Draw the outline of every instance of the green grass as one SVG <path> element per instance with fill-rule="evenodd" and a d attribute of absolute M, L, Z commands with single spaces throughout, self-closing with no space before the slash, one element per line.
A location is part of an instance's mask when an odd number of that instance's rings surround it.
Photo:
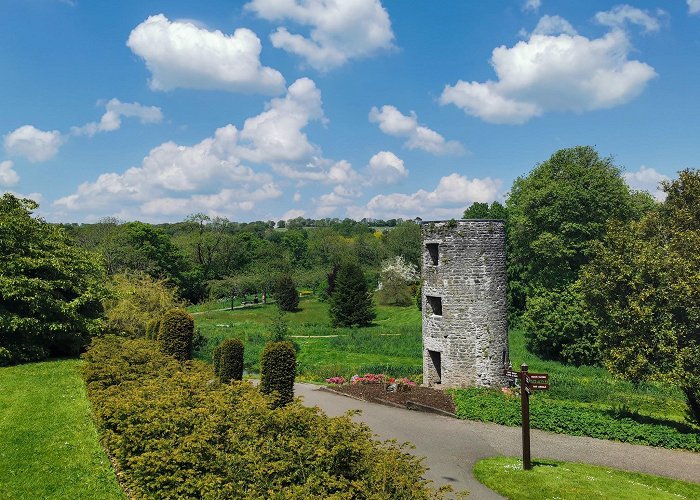
<path fill-rule="evenodd" d="M 108 460 L 98 441 L 97 433 L 92 420 L 83 382 L 78 372 L 80 360 L 61 360 L 0 368 L 0 498 L 23 498 L 124 499 Z"/>
<path fill-rule="evenodd" d="M 478 461 L 474 468 L 474 474 L 480 482 L 511 500 L 530 500 L 551 498 L 588 500 L 592 498 L 606 498 L 619 500 L 662 499 L 693 499 L 700 498 L 700 485 L 661 477 L 583 464 L 545 460 L 535 461 L 533 469 L 529 471 L 522 470 L 522 462 L 517 458 L 497 457 Z"/>
<path fill-rule="evenodd" d="M 376 319 L 373 326 L 366 328 L 332 328 L 329 323 L 328 305 L 313 298 L 303 298 L 300 303 L 300 311 L 285 314 L 291 338 L 298 348 L 298 369 L 302 378 L 318 381 L 337 375 L 347 376 L 370 372 L 382 372 L 396 376 L 416 375 L 422 373 L 420 312 L 414 307 L 403 308 L 378 306 Z M 276 305 L 268 304 L 227 311 L 210 311 L 195 315 L 196 326 L 210 342 L 196 356 L 210 361 L 212 348 L 225 338 L 236 337 L 245 342 L 245 366 L 247 371 L 256 373 L 259 369 L 259 357 L 265 343 L 271 339 L 271 326 L 277 317 Z"/>

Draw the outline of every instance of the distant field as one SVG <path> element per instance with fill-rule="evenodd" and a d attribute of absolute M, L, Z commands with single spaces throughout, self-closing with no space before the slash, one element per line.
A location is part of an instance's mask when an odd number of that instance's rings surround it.
<path fill-rule="evenodd" d="M 60 360 L 10 367 L 0 368 L 0 498 L 27 499 L 120 499 L 125 498 L 118 486 L 109 461 L 99 444 L 96 430 L 93 424 L 83 382 L 78 371 L 81 362 L 77 360 Z"/>
<path fill-rule="evenodd" d="M 327 304 L 311 298 L 301 300 L 300 311 L 283 316 L 289 325 L 289 334 L 298 347 L 299 372 L 302 377 L 319 381 L 335 375 L 351 376 L 356 373 L 383 372 L 398 376 L 414 375 L 422 372 L 420 311 L 413 307 L 404 308 L 379 306 L 374 326 L 366 328 L 330 328 Z M 271 337 L 271 326 L 277 316 L 277 308 L 273 305 L 259 305 L 234 310 L 205 312 L 195 315 L 196 327 L 211 341 L 197 356 L 210 361 L 212 348 L 225 338 L 234 337 L 242 339 L 245 345 L 245 367 L 250 372 L 257 372 L 259 368 L 259 359 L 263 346 Z"/>

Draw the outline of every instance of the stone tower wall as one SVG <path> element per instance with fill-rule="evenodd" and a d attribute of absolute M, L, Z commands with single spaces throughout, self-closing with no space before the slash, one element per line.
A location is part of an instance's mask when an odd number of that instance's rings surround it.
<path fill-rule="evenodd" d="M 422 263 L 423 293 L 422 301 L 423 359 L 424 384 L 428 386 L 449 387 L 482 386 L 504 386 L 507 382 L 503 374 L 504 364 L 508 363 L 508 343 L 506 297 L 507 276 L 506 271 L 505 224 L 499 220 L 461 220 L 448 222 L 423 222 L 422 227 L 423 248 Z"/>

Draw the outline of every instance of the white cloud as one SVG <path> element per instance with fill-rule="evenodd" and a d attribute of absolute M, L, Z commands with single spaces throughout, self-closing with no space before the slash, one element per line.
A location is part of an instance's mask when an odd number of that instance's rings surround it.
<path fill-rule="evenodd" d="M 302 26 L 309 27 L 309 36 L 289 32 L 286 27 L 279 27 L 270 37 L 274 46 L 302 57 L 308 65 L 318 70 L 325 71 L 342 65 L 349 60 L 370 56 L 382 49 L 391 48 L 394 36 L 388 14 L 379 0 L 252 0 L 245 7 L 260 17 L 269 21 L 282 22 L 287 20 Z"/>
<path fill-rule="evenodd" d="M 408 138 L 404 146 L 410 149 L 420 149 L 436 155 L 442 155 L 451 154 L 458 155 L 466 153 L 464 148 L 458 141 L 446 141 L 442 135 L 418 123 L 417 115 L 412 110 L 408 116 L 403 114 L 395 107 L 390 105 L 385 105 L 380 108 L 374 107 L 370 110 L 369 117 L 370 122 L 378 123 L 380 130 L 389 135 Z"/>
<path fill-rule="evenodd" d="M 627 172 L 623 173 L 623 177 L 628 185 L 633 189 L 647 191 L 659 201 L 663 201 L 667 195 L 660 189 L 660 181 L 670 180 L 667 176 L 658 172 L 652 168 L 641 166 L 639 170 L 635 172 Z"/>
<path fill-rule="evenodd" d="M 592 39 L 569 33 L 532 34 L 527 41 L 521 41 L 511 48 L 502 46 L 493 50 L 491 61 L 498 79 L 484 82 L 467 82 L 460 80 L 454 86 L 447 85 L 440 98 L 441 104 L 454 104 L 468 114 L 492 123 L 520 124 L 546 112 L 581 112 L 612 107 L 626 103 L 640 94 L 649 80 L 657 75 L 649 64 L 627 59 L 632 46 L 622 30 L 614 30 L 600 38 Z M 560 30 L 569 31 L 568 27 L 559 22 Z"/>
<path fill-rule="evenodd" d="M 50 159 L 57 154 L 64 140 L 59 131 L 43 131 L 38 129 L 31 125 L 24 125 L 9 133 L 4 136 L 4 147 L 8 154 L 25 157 L 32 162 L 42 162 Z"/>
<path fill-rule="evenodd" d="M 419 216 L 425 219 L 437 219 L 451 217 L 460 217 L 464 209 L 473 202 L 491 202 L 499 196 L 502 183 L 501 179 L 495 179 L 488 177 L 481 179 L 477 178 L 471 179 L 456 173 L 441 178 L 436 188 L 432 191 L 420 190 L 411 194 L 394 193 L 374 196 L 365 206 L 360 207 L 356 206 L 348 207 L 348 215 L 359 220 L 364 217 L 387 218 L 411 218 Z"/>
<path fill-rule="evenodd" d="M 231 36 L 218 31 L 209 31 L 188 22 L 170 21 L 162 14 L 150 17 L 133 29 L 126 44 L 134 53 L 143 58 L 151 74 L 150 87 L 154 90 L 171 90 L 177 88 L 185 88 L 268 94 L 273 95 L 284 91 L 285 80 L 279 71 L 260 65 L 261 42 L 255 34 L 247 28 L 238 28 Z"/>
<path fill-rule="evenodd" d="M 305 212 L 304 210 L 296 209 L 290 209 L 281 216 L 280 219 L 283 220 L 287 221 L 299 217 L 303 217 L 305 216 Z"/>
<path fill-rule="evenodd" d="M 528 10 L 537 11 L 541 6 L 541 0 L 525 0 L 524 4 L 523 5 L 523 10 Z"/>
<path fill-rule="evenodd" d="M 0 187 L 8 187 L 16 185 L 19 181 L 19 176 L 13 168 L 13 162 L 8 160 L 0 162 Z"/>
<path fill-rule="evenodd" d="M 297 192 L 294 193 L 293 197 L 293 201 L 299 203 L 297 202 L 301 201 L 302 197 L 301 193 L 297 191 Z"/>
<path fill-rule="evenodd" d="M 105 106 L 106 110 L 99 122 L 91 122 L 79 127 L 71 127 L 71 134 L 76 135 L 86 135 L 91 137 L 100 132 L 107 132 L 117 130 L 121 127 L 121 117 L 134 117 L 139 119 L 141 123 L 160 123 L 163 118 L 161 109 L 155 106 L 144 106 L 138 103 L 124 103 L 115 98 L 107 102 Z"/>
<path fill-rule="evenodd" d="M 367 169 L 369 176 L 369 184 L 393 184 L 408 176 L 408 171 L 405 167 L 403 161 L 393 153 L 389 151 L 380 151 L 371 158 L 368 164 Z"/>
<path fill-rule="evenodd" d="M 285 97 L 271 99 L 262 113 L 246 120 L 241 130 L 230 124 L 217 129 L 213 135 L 192 146 L 180 145 L 170 141 L 153 148 L 140 166 L 130 168 L 122 173 L 103 173 L 95 181 L 81 184 L 75 193 L 57 200 L 54 204 L 57 209 L 67 211 L 92 211 L 113 215 L 118 207 L 123 207 L 122 217 L 132 218 L 142 215 L 152 219 L 200 210 L 215 215 L 220 215 L 216 210 L 228 210 L 230 214 L 253 209 L 259 201 L 278 197 L 282 194 L 269 173 L 257 171 L 244 163 L 269 165 L 277 172 L 288 177 L 336 184 L 359 183 L 359 176 L 347 161 L 334 162 L 317 155 L 318 147 L 310 143 L 302 129 L 312 120 L 323 119 L 320 93 L 312 80 L 302 78 L 291 85 Z"/>
<path fill-rule="evenodd" d="M 598 23 L 602 25 L 608 26 L 614 29 L 623 29 L 627 23 L 638 25 L 644 28 L 645 32 L 651 32 L 658 31 L 661 26 L 659 19 L 640 9 L 624 4 L 626 5 L 619 5 L 610 10 L 596 13 L 595 18 Z M 661 15 L 666 14 L 659 9 L 658 14 Z"/>
<path fill-rule="evenodd" d="M 687 0 L 688 7 L 689 11 L 689 14 L 696 14 L 700 13 L 700 0 Z"/>
<path fill-rule="evenodd" d="M 556 35 L 561 34 L 576 35 L 577 33 L 571 24 L 565 19 L 559 16 L 554 16 L 544 15 L 538 22 L 532 34 L 541 35 Z"/>

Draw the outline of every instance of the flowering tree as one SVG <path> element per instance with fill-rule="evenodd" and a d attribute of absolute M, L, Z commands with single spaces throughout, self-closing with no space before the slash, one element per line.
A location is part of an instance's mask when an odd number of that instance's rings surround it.
<path fill-rule="evenodd" d="M 412 304 L 415 289 L 419 279 L 419 274 L 417 268 L 412 264 L 405 261 L 403 257 L 399 255 L 383 263 L 380 276 L 379 295 L 379 299 L 380 303 L 387 305 L 407 306 Z"/>

